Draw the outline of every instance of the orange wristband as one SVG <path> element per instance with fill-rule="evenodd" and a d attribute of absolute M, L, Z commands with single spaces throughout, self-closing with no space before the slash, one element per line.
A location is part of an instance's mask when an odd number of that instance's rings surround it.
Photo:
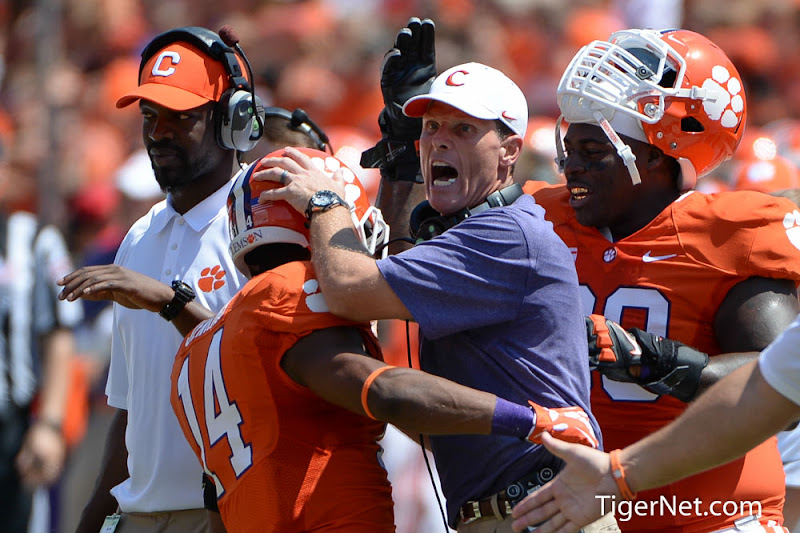
<path fill-rule="evenodd" d="M 628 501 L 635 500 L 637 496 L 630 488 L 627 483 L 624 470 L 619 459 L 620 450 L 615 448 L 610 454 L 611 473 L 620 491 L 623 498 Z"/>
<path fill-rule="evenodd" d="M 369 390 L 374 380 L 382 373 L 390 369 L 395 367 L 390 365 L 386 365 L 378 368 L 375 370 L 367 377 L 362 386 L 361 395 L 361 401 L 362 407 L 368 417 L 374 420 L 378 420 L 376 418 L 369 409 L 367 399 Z"/>

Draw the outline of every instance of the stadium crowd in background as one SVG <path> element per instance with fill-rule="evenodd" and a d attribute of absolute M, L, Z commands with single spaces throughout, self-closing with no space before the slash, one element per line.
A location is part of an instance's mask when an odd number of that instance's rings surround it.
<path fill-rule="evenodd" d="M 76 263 L 83 264 L 83 243 L 114 236 L 108 209 L 88 222 L 82 201 L 90 191 L 113 189 L 115 175 L 140 148 L 140 116 L 135 106 L 121 111 L 115 109 L 116 98 L 135 87 L 141 51 L 153 36 L 167 29 L 189 24 L 217 28 L 228 22 L 235 27 L 254 67 L 256 87 L 265 103 L 291 110 L 299 106 L 327 129 L 334 150 L 356 144 L 358 153 L 381 135 L 375 119 L 383 104 L 376 78 L 387 43 L 410 15 L 433 18 L 437 25 L 437 70 L 468 61 L 479 61 L 502 70 L 519 83 L 530 104 L 529 130 L 515 176 L 519 182 L 533 177 L 553 182 L 563 180 L 552 165 L 552 131 L 559 113 L 554 93 L 559 79 L 572 54 L 593 39 L 605 39 L 613 30 L 629 27 L 682 27 L 702 33 L 721 46 L 738 67 L 748 99 L 748 131 L 762 133 L 775 144 L 775 155 L 797 165 L 800 160 L 800 55 L 785 53 L 800 46 L 800 4 L 795 0 L 756 2 L 749 0 L 574 0 L 563 2 L 548 0 L 370 0 L 227 0 L 209 4 L 180 0 L 95 0 L 65 2 L 52 12 L 52 2 L 7 2 L 0 5 L 0 57 L 0 133 L 8 146 L 7 179 L 0 180 L 0 196 L 13 200 L 13 207 L 37 212 L 43 221 L 61 225 Z M 741 154 L 699 181 L 698 187 L 734 188 L 746 154 Z M 747 174 L 768 177 L 772 165 L 758 165 Z M 385 330 L 404 334 L 401 327 L 387 324 Z M 81 233 L 67 222 L 81 219 Z M 95 204 L 109 201 L 101 194 L 90 201 Z M 377 171 L 360 169 L 375 180 Z M 102 370 L 95 378 L 105 384 Z M 402 345 L 397 359 L 406 357 Z"/>

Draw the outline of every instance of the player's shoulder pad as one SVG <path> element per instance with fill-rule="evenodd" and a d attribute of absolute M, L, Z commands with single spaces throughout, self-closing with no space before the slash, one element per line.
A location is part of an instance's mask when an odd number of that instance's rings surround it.
<path fill-rule="evenodd" d="M 749 275 L 796 278 L 800 267 L 789 266 L 800 261 L 800 209 L 788 199 L 753 191 L 736 191 L 708 194 L 689 191 L 672 204 L 672 221 L 685 252 L 699 261 L 712 264 L 716 267 Z"/>
<path fill-rule="evenodd" d="M 351 322 L 332 315 L 322 293 L 313 267 L 309 261 L 295 261 L 275 268 L 254 278 L 252 288 L 247 298 L 256 312 L 262 317 L 261 322 L 269 329 L 280 332 L 298 332 L 325 327 L 351 324 Z"/>
<path fill-rule="evenodd" d="M 673 203 L 673 217 L 680 230 L 691 228 L 693 224 L 707 229 L 729 225 L 741 228 L 754 228 L 777 221 L 782 221 L 786 216 L 799 208 L 790 200 L 755 191 L 729 191 L 712 194 L 689 191 Z"/>

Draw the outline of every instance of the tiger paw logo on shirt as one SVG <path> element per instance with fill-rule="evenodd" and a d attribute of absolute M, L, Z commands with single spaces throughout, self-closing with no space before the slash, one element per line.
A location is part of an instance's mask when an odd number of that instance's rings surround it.
<path fill-rule="evenodd" d="M 226 271 L 219 265 L 215 265 L 217 266 L 204 268 L 201 272 L 201 276 L 199 279 L 197 284 L 198 288 L 204 292 L 209 293 L 215 290 L 219 289 L 225 285 L 225 279 Z"/>

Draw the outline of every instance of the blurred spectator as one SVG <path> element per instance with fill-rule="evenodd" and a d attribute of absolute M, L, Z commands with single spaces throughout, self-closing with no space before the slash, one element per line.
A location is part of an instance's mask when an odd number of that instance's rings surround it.
<path fill-rule="evenodd" d="M 103 453 L 105 440 L 114 412 L 107 404 L 103 390 L 106 380 L 111 348 L 112 307 L 108 301 L 79 300 L 84 307 L 85 317 L 76 330 L 76 344 L 78 355 L 86 374 L 89 412 L 85 436 L 70 457 L 61 487 L 62 509 L 60 520 L 60 531 L 73 532 L 80 518 L 80 512 L 85 506 L 91 493 L 101 465 L 98 459 Z M 140 149 L 131 155 L 115 173 L 110 183 L 99 186 L 86 186 L 73 201 L 73 214 L 86 238 L 74 241 L 82 265 L 95 265 L 111 263 L 126 232 L 137 219 L 146 214 L 153 205 L 165 197 L 157 183 L 146 150 Z"/>
<path fill-rule="evenodd" d="M 550 117 L 542 115 L 536 115 L 529 118 L 524 147 L 515 172 L 515 179 L 521 182 L 532 180 L 544 181 L 552 184 L 564 182 L 564 177 L 555 163 L 556 153 L 556 120 Z M 561 127 L 562 135 L 566 129 Z"/>
<path fill-rule="evenodd" d="M 735 190 L 751 190 L 770 193 L 780 190 L 800 188 L 800 172 L 793 162 L 781 156 L 776 155 L 771 159 L 755 159 L 740 163 L 732 184 Z"/>
<path fill-rule="evenodd" d="M 63 234 L 54 226 L 41 223 L 34 214 L 18 207 L 31 204 L 30 189 L 23 186 L 26 176 L 14 172 L 11 163 L 14 147 L 13 128 L 0 130 L 0 289 L 0 440 L 0 515 L 3 521 L 3 532 L 26 533 L 31 526 L 48 527 L 50 505 L 59 505 L 56 500 L 49 502 L 48 488 L 59 481 L 68 450 L 67 429 L 69 400 L 72 386 L 74 344 L 72 331 L 82 318 L 80 306 L 58 300 L 58 280 L 73 269 Z"/>
<path fill-rule="evenodd" d="M 221 0 L 213 4 L 183 0 L 89 0 L 63 2 L 55 14 L 35 2 L 0 2 L 0 108 L 0 133 L 12 136 L 14 149 L 5 172 L 14 179 L 0 179 L 0 195 L 8 204 L 34 211 L 41 205 L 40 217 L 62 224 L 74 258 L 82 263 L 95 223 L 103 226 L 90 248 L 113 249 L 116 231 L 127 228 L 116 209 L 110 226 L 102 222 L 113 202 L 114 172 L 139 145 L 141 120 L 137 109 L 112 110 L 117 97 L 136 85 L 140 51 L 154 34 L 188 23 L 212 28 L 233 23 L 253 65 L 257 86 L 265 101 L 284 108 L 301 107 L 330 131 L 333 148 L 354 159 L 359 142 L 337 140 L 337 130 L 356 131 L 373 140 L 379 137 L 376 118 L 381 105 L 377 76 L 387 40 L 410 15 L 433 18 L 437 25 L 438 71 L 473 59 L 498 67 L 518 79 L 529 100 L 531 112 L 555 119 L 557 111 L 554 95 L 559 76 L 578 47 L 596 37 L 605 37 L 615 26 L 682 27 L 710 35 L 731 56 L 742 74 L 749 105 L 749 130 L 760 128 L 776 143 L 778 154 L 800 165 L 800 55 L 785 52 L 800 49 L 800 4 L 795 0 L 706 0 L 697 3 L 678 0 L 279 0 Z M 517 175 L 525 179 L 562 179 L 549 168 L 548 155 L 532 150 L 525 154 Z M 737 164 L 719 167 L 716 182 L 700 182 L 698 189 L 732 184 Z M 96 205 L 86 205 L 87 185 L 107 198 Z M 70 226 L 74 216 L 83 217 L 81 226 Z M 37 182 L 48 195 L 36 196 Z M 292 24 L 275 24 L 274 20 L 292 20 Z M 12 133 L 5 125 L 17 123 Z"/>
<path fill-rule="evenodd" d="M 697 191 L 708 194 L 712 194 L 731 190 L 730 184 L 724 179 L 714 174 L 704 176 L 698 179 L 697 183 L 694 188 Z"/>

